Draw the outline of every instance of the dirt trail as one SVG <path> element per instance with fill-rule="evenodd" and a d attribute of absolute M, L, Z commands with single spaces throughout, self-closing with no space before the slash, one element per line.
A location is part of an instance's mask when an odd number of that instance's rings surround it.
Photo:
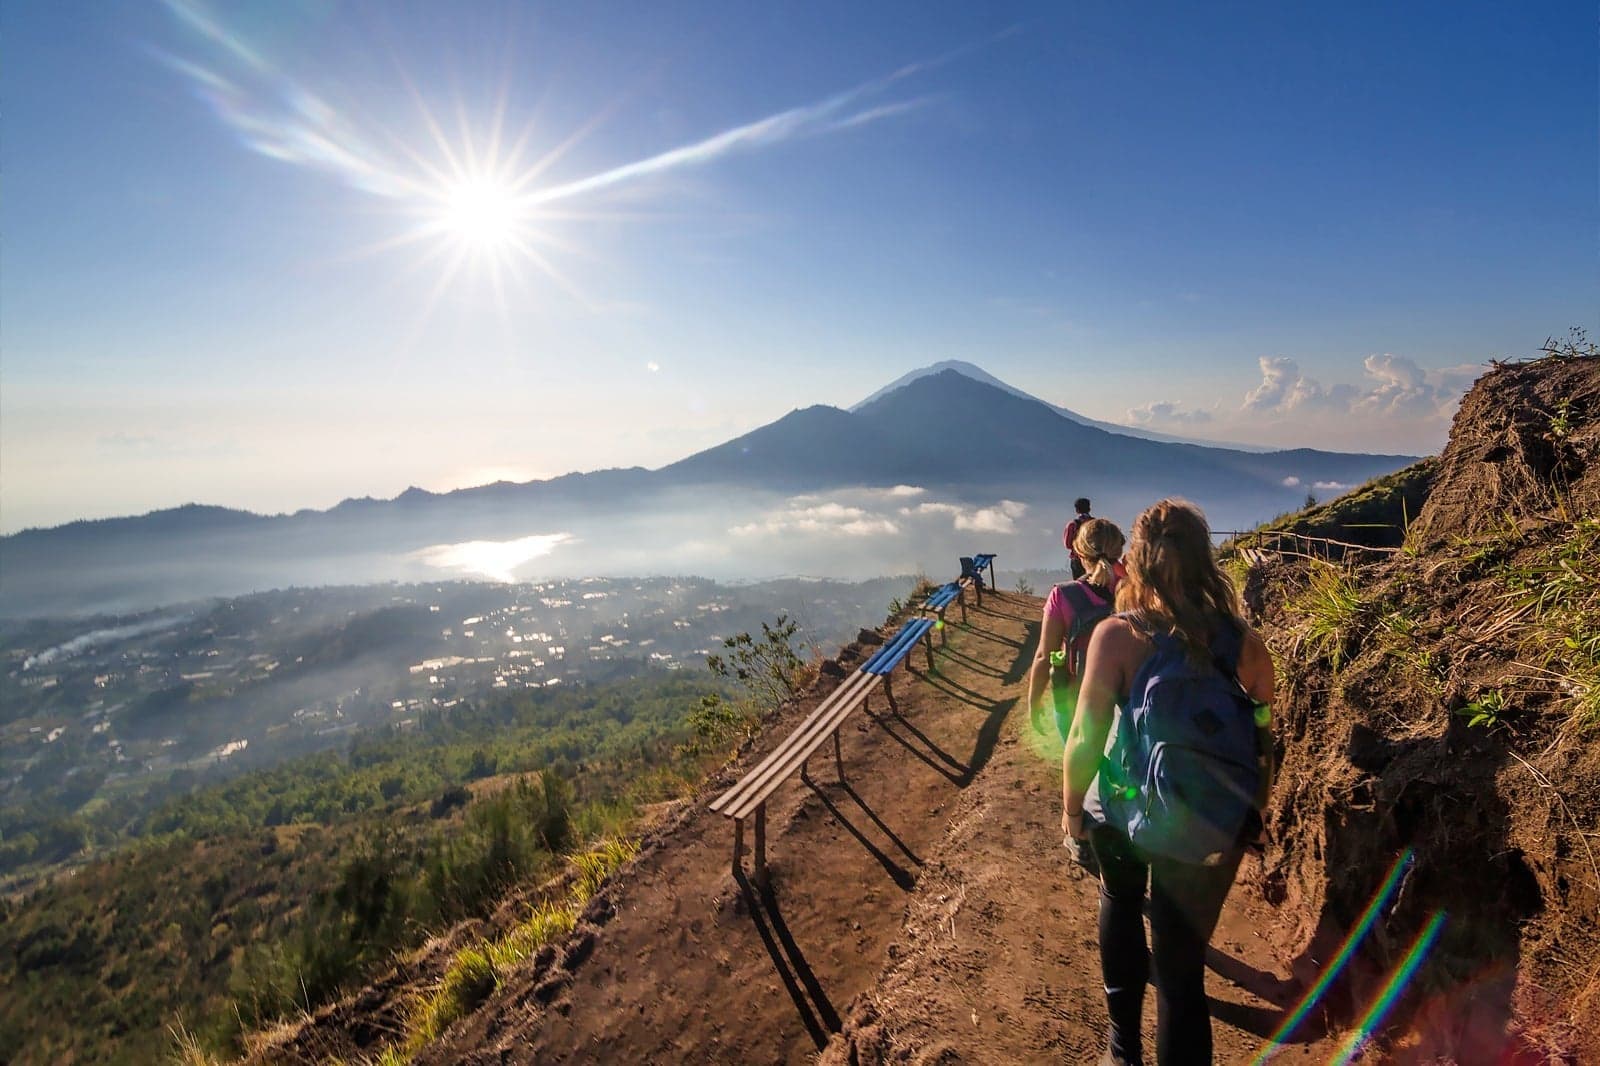
<path fill-rule="evenodd" d="M 540 967 L 512 983 L 417 1060 L 426 1063 L 639 1062 L 780 1062 L 878 1060 L 997 1062 L 1095 1061 L 1103 1044 L 1104 1009 L 1098 974 L 1094 886 L 1064 866 L 1059 827 L 1059 746 L 1029 733 L 1024 680 L 1038 628 L 1038 599 L 993 592 L 965 626 L 953 624 L 930 672 L 919 649 L 896 677 L 897 711 L 874 695 L 870 714 L 856 713 L 844 728 L 842 782 L 825 747 L 812 760 L 812 783 L 791 778 L 768 805 L 772 892 L 756 893 L 730 875 L 731 828 L 704 803 L 775 744 L 827 693 L 832 682 L 785 711 L 748 755 L 659 831 L 591 911 L 590 920 L 556 966 Z M 1280 962 L 1254 932 L 1265 927 L 1259 897 L 1243 886 L 1234 892 L 1216 939 L 1218 972 L 1211 975 L 1219 1062 L 1249 1061 L 1278 1022 L 1287 1000 Z M 1285 1045 L 1277 1059 L 1327 1061 L 1335 1041 L 1325 1034 L 1309 1043 Z"/>

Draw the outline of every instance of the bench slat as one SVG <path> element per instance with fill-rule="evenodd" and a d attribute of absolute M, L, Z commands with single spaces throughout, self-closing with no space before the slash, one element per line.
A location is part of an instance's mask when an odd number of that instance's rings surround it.
<path fill-rule="evenodd" d="M 766 769 L 766 780 L 759 790 L 750 791 L 737 802 L 726 805 L 721 813 L 736 818 L 745 818 L 813 754 L 883 679 L 874 675 L 859 675 L 866 682 L 856 686 L 849 698 L 838 701 L 807 735 L 802 743 L 792 747 Z"/>
<path fill-rule="evenodd" d="M 918 618 L 910 621 L 896 634 L 895 638 L 860 668 L 865 672 L 881 675 L 887 675 L 933 627 L 936 620 L 928 618 Z"/>
<path fill-rule="evenodd" d="M 721 813 L 729 813 L 725 809 L 748 793 L 757 790 L 768 781 L 774 768 L 784 760 L 791 750 L 805 743 L 810 734 L 838 703 L 851 699 L 855 690 L 866 686 L 870 678 L 858 671 L 853 673 L 827 697 L 771 752 L 739 781 L 712 802 L 710 808 Z"/>
<path fill-rule="evenodd" d="M 894 637 L 862 665 L 861 670 L 868 673 L 880 674 L 886 673 L 903 658 L 907 650 L 933 626 L 935 620 L 926 618 L 917 618 L 909 621 L 896 633 Z"/>
<path fill-rule="evenodd" d="M 771 752 L 739 781 L 711 802 L 710 809 L 736 819 L 744 819 L 757 807 L 824 742 L 933 627 L 936 621 L 930 617 L 909 620 L 891 639 L 827 697 Z"/>

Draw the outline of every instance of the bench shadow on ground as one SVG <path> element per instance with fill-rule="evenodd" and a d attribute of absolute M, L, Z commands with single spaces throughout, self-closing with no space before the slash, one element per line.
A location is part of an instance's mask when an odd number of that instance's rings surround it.
<path fill-rule="evenodd" d="M 801 1020 L 817 1049 L 823 1049 L 831 1034 L 841 1030 L 840 1017 L 789 931 L 770 885 L 757 888 L 740 868 L 734 875 L 753 923 Z"/>
<path fill-rule="evenodd" d="M 922 866 L 922 861 L 880 817 L 870 808 L 843 778 L 825 787 L 809 776 L 803 776 L 803 780 L 837 822 L 859 842 L 862 846 L 883 868 L 897 887 L 908 892 L 915 886 L 915 876 L 875 843 L 841 811 L 839 807 L 828 794 L 829 789 L 835 789 L 849 796 L 865 815 L 892 844 L 916 866 Z"/>
<path fill-rule="evenodd" d="M 972 613 L 986 614 L 1016 620 L 1026 620 L 1037 617 L 1038 607 L 1030 608 L 1008 597 L 988 595 L 982 604 L 973 605 L 969 609 Z"/>
<path fill-rule="evenodd" d="M 842 1026 L 838 1013 L 790 932 L 770 881 L 758 887 L 740 867 L 733 873 L 754 926 L 799 1017 L 819 1051 Z M 924 682 L 959 701 L 986 711 L 967 762 L 957 759 L 909 721 L 893 702 L 882 714 L 863 707 L 868 717 L 915 757 L 961 788 L 968 787 L 989 761 L 998 743 L 1006 718 L 1019 701 L 1015 696 L 997 700 L 952 680 L 936 669 L 917 671 L 907 662 L 906 669 Z M 898 888 L 908 892 L 915 887 L 915 875 L 896 856 L 901 856 L 915 869 L 924 862 L 845 779 L 841 770 L 838 780 L 821 784 L 802 769 L 802 780 L 830 814 L 875 859 Z M 938 650 L 961 667 L 1010 686 L 1025 675 L 1038 634 L 1038 622 L 1033 622 L 1019 642 L 970 626 L 961 627 L 969 634 L 1016 651 L 1004 672 L 992 663 L 945 646 Z M 853 806 L 898 853 L 892 855 L 870 837 L 847 813 Z M 993 610 L 988 603 L 977 611 L 1022 621 L 1031 616 Z"/>
<path fill-rule="evenodd" d="M 998 679 L 1004 678 L 1004 671 L 993 664 L 974 657 L 952 647 L 941 646 L 940 653 L 945 657 L 958 663 L 966 669 Z"/>
<path fill-rule="evenodd" d="M 912 755 L 943 776 L 958 788 L 965 789 L 989 761 L 1000 737 L 1005 719 L 1018 702 L 1016 696 L 990 703 L 988 713 L 979 728 L 972 753 L 964 764 L 919 730 L 898 711 L 882 714 L 868 712 L 868 716 L 892 739 L 903 746 Z"/>

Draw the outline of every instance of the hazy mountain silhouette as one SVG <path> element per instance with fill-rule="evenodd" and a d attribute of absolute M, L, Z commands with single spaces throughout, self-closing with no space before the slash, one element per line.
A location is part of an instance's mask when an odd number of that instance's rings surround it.
<path fill-rule="evenodd" d="M 393 499 L 350 498 L 327 510 L 271 516 L 194 504 L 133 517 L 79 522 L 0 537 L 0 616 L 115 609 L 288 585 L 363 582 L 399 578 L 394 561 L 425 546 L 568 531 L 598 551 L 608 538 L 631 549 L 606 565 L 672 573 L 679 564 L 663 531 L 671 515 L 676 536 L 706 544 L 727 536 L 733 511 L 784 495 L 860 487 L 916 486 L 932 496 L 980 507 L 1004 498 L 1031 503 L 1052 515 L 1075 495 L 1092 495 L 1104 514 L 1127 514 L 1156 497 L 1177 494 L 1193 498 L 1227 521 L 1258 520 L 1300 504 L 1307 487 L 1353 485 L 1406 465 L 1413 457 L 1298 451 L 1256 452 L 1150 440 L 1089 425 L 1015 389 L 975 378 L 969 368 L 947 368 L 917 375 L 849 410 L 822 405 L 796 410 L 765 426 L 656 470 L 634 468 L 602 470 L 525 483 L 502 482 L 439 494 L 412 487 Z M 751 576 L 780 571 L 753 566 Z"/>
<path fill-rule="evenodd" d="M 796 411 L 773 423 L 660 470 L 676 484 L 745 482 L 808 489 L 856 484 L 877 485 L 911 484 L 926 488 L 1023 487 L 1058 481 L 1076 470 L 1081 477 L 1139 492 L 1184 492 L 1198 496 L 1260 488 L 1281 492 L 1288 477 L 1308 485 L 1318 481 L 1354 484 L 1411 462 L 1411 457 L 1322 452 L 1306 449 L 1278 452 L 1257 452 L 1154 441 L 1116 433 L 1065 417 L 1050 405 L 1012 390 L 981 382 L 954 368 L 914 377 L 903 386 L 877 394 L 848 412 L 823 405 Z"/>
<path fill-rule="evenodd" d="M 972 363 L 959 360 L 944 360 L 926 367 L 908 372 L 851 408 L 850 411 L 858 411 L 880 398 L 920 378 L 950 370 L 976 381 L 1026 399 L 1038 400 L 1026 391 L 1005 382 Z M 1273 449 L 1255 445 L 1225 444 L 1219 442 L 1167 434 L 1152 430 L 1092 419 L 1066 407 L 1039 400 L 1056 413 L 1074 422 L 1116 434 L 1171 443 L 1183 443 L 1253 452 L 1265 452 Z"/>

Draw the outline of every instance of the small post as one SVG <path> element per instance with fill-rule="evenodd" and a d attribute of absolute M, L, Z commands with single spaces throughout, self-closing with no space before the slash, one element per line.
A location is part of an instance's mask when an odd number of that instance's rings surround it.
<path fill-rule="evenodd" d="M 742 871 L 742 860 L 744 848 L 744 819 L 735 818 L 734 823 L 734 841 L 732 869 L 736 879 Z"/>
<path fill-rule="evenodd" d="M 765 801 L 756 808 L 754 828 L 755 883 L 762 888 L 767 886 L 769 877 L 767 868 L 765 850 L 766 825 L 765 812 Z"/>

